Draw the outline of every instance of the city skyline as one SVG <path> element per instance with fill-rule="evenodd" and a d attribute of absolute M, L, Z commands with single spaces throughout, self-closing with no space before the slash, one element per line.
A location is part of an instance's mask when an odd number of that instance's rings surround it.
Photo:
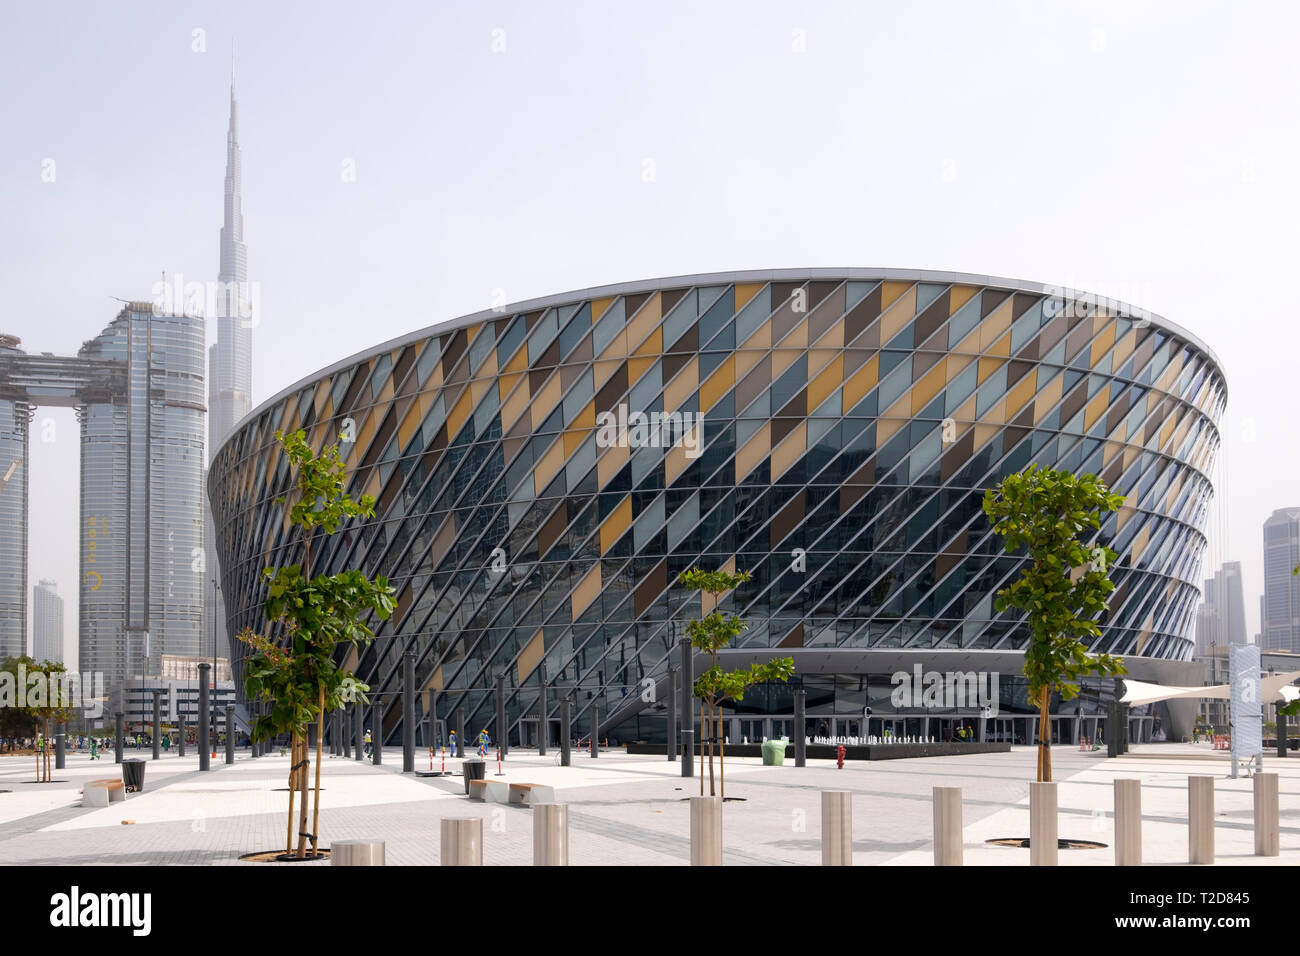
<path fill-rule="evenodd" d="M 1205 340 L 1224 362 L 1230 398 L 1223 428 L 1229 482 L 1221 484 L 1204 574 L 1231 559 L 1242 563 L 1248 633 L 1260 630 L 1255 596 L 1263 593 L 1262 523 L 1274 509 L 1290 507 L 1287 412 L 1272 399 L 1297 335 L 1263 276 L 1285 273 L 1281 225 L 1299 195 L 1287 169 L 1276 164 L 1300 139 L 1280 122 L 1297 90 L 1280 45 L 1296 15 L 1283 9 L 1270 36 L 1187 9 L 1156 16 L 1140 10 L 1034 11 L 1007 5 L 991 15 L 953 7 L 942 17 L 844 7 L 798 14 L 760 6 L 745 20 L 679 6 L 629 23 L 639 39 L 631 51 L 595 41 L 609 25 L 600 14 L 551 16 L 516 5 L 492 11 L 441 11 L 357 39 L 336 28 L 344 7 L 310 25 L 287 13 L 236 4 L 229 13 L 88 13 L 97 39 L 65 34 L 43 10 L 14 10 L 2 71 L 9 79 L 36 68 L 35 48 L 62 67 L 36 95 L 0 104 L 0 117 L 25 148 L 7 152 L 6 205 L 33 230 L 0 238 L 0 269 L 18 298 L 12 333 L 61 353 L 72 353 L 111 295 L 142 299 L 163 272 L 202 280 L 211 274 L 211 226 L 225 219 L 209 186 L 221 173 L 213 147 L 227 90 L 229 38 L 241 35 L 242 132 L 252 144 L 247 192 L 262 290 L 276 317 L 258 330 L 254 402 L 372 342 L 503 302 L 624 278 L 673 275 L 768 263 L 946 268 L 1059 283 L 1115 296 L 1171 318 Z M 60 439 L 32 443 L 32 577 L 74 578 L 64 510 L 77 450 Z M 1091 128 L 1100 142 L 1138 147 L 1087 151 L 1053 143 L 1054 116 L 1080 114 L 1100 96 L 1109 106 Z M 1008 114 L 1044 120 L 1041 134 L 1008 137 L 978 104 L 1002 101 Z M 960 90 L 926 79 L 921 65 L 937 57 L 969 76 Z M 115 43 L 149 42 L 159 53 L 148 65 L 110 59 Z M 168 151 L 165 165 L 130 148 L 142 129 L 158 130 Z M 723 48 L 731 74 L 665 69 L 669 63 L 708 62 Z M 977 57 L 963 39 L 990 16 L 1000 24 Z M 1023 84 L 1023 69 L 1072 63 L 1097 69 L 1040 70 L 1041 83 Z M 70 411 L 45 412 L 60 434 L 76 434 Z M 1169 104 L 1157 92 L 1175 82 L 1188 94 Z M 561 62 L 573 48 L 589 54 L 582 68 Z M 825 203 L 829 183 L 859 187 Z M 938 111 L 952 122 L 911 124 Z M 577 124 L 553 123 L 561 104 Z"/>

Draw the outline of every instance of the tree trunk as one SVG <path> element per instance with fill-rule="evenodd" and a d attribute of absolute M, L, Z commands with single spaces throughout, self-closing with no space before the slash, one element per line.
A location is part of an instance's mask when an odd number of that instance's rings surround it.
<path fill-rule="evenodd" d="M 317 742 L 315 776 L 315 786 L 312 833 L 312 854 L 314 858 L 318 855 L 319 814 L 319 799 L 321 780 L 322 748 L 323 740 L 323 723 L 325 699 L 325 691 L 323 685 L 319 691 L 319 706 L 317 730 Z"/>
<path fill-rule="evenodd" d="M 700 737 L 698 743 L 699 755 L 700 796 L 704 795 L 705 744 L 706 723 L 705 722 L 705 703 L 701 697 L 701 713 Z M 691 759 L 694 759 L 693 754 Z"/>
<path fill-rule="evenodd" d="M 725 739 L 723 735 L 723 717 L 720 703 L 717 709 L 718 734 L 719 750 L 719 789 L 721 798 L 725 801 Z"/>
<path fill-rule="evenodd" d="M 1050 737 L 1051 733 L 1049 710 L 1051 688 L 1046 686 L 1042 689 L 1040 698 L 1039 731 L 1038 782 L 1051 782 L 1051 777 Z"/>
<path fill-rule="evenodd" d="M 293 826 L 296 785 L 296 767 L 298 748 L 296 733 L 291 736 L 291 769 L 288 777 L 289 805 L 285 855 L 291 853 L 293 849 Z"/>
<path fill-rule="evenodd" d="M 308 734 L 303 734 L 300 743 L 300 757 L 299 761 L 302 765 L 297 778 L 299 793 L 300 804 L 296 855 L 298 859 L 306 859 L 306 853 L 308 806 L 308 796 L 307 798 L 310 747 Z"/>
<path fill-rule="evenodd" d="M 713 737 L 714 715 L 714 709 L 713 704 L 709 702 L 707 722 L 701 721 L 707 726 L 708 744 L 709 796 L 716 796 L 714 772 L 714 760 L 715 746 Z"/>

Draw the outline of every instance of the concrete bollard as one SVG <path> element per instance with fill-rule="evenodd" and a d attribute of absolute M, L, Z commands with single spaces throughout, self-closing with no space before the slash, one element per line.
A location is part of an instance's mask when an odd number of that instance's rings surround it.
<path fill-rule="evenodd" d="M 444 866 L 482 866 L 482 819 L 476 818 L 443 818 L 440 822 L 440 863 Z"/>
<path fill-rule="evenodd" d="M 1058 803 L 1057 784 L 1053 782 L 1030 782 L 1030 866 L 1058 866 Z"/>
<path fill-rule="evenodd" d="M 853 866 L 852 793 L 847 791 L 821 791 L 822 866 Z"/>
<path fill-rule="evenodd" d="M 567 804 L 537 804 L 532 807 L 533 827 L 533 866 L 568 866 L 568 833 Z"/>
<path fill-rule="evenodd" d="M 934 862 L 936 866 L 961 866 L 963 858 L 962 796 L 960 787 L 937 787 L 932 787 L 933 801 L 934 841 Z"/>
<path fill-rule="evenodd" d="M 1194 864 L 1213 864 L 1215 857 L 1214 834 L 1214 776 L 1188 776 L 1189 798 L 1189 863 Z"/>
<path fill-rule="evenodd" d="M 693 796 L 689 798 L 690 804 L 691 866 L 722 866 L 722 802 L 718 797 Z"/>
<path fill-rule="evenodd" d="M 1141 799 L 1141 783 L 1139 779 L 1123 778 L 1114 780 L 1114 846 L 1116 866 L 1142 866 Z"/>
<path fill-rule="evenodd" d="M 1256 773 L 1253 779 L 1255 856 L 1280 856 L 1279 789 L 1279 776 L 1275 773 Z"/>
<path fill-rule="evenodd" d="M 330 866 L 385 866 L 385 841 L 344 840 L 332 842 L 330 849 Z"/>

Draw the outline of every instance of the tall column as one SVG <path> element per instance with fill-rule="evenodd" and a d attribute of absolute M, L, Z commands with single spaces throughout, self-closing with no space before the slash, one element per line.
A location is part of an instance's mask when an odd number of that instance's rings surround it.
<path fill-rule="evenodd" d="M 505 687 L 505 674 L 500 674 L 496 679 L 495 693 L 496 715 L 496 734 L 498 746 L 503 757 L 508 754 L 508 732 L 506 722 Z"/>
<path fill-rule="evenodd" d="M 806 691 L 801 688 L 794 691 L 794 713 L 793 724 L 795 751 L 795 767 L 806 767 Z"/>
<path fill-rule="evenodd" d="M 455 757 L 462 758 L 465 756 L 466 736 L 466 704 L 463 698 L 458 709 L 458 732 Z"/>
<path fill-rule="evenodd" d="M 235 740 L 236 736 L 234 722 L 234 711 L 235 709 L 233 705 L 227 705 L 225 709 L 226 746 L 225 749 L 225 761 L 227 765 L 233 764 L 235 759 Z"/>
<path fill-rule="evenodd" d="M 356 705 L 345 705 L 340 710 L 340 734 L 341 754 L 344 759 L 350 759 L 352 755 L 352 749 L 351 745 L 352 733 L 350 726 L 353 722 L 350 712 Z"/>
<path fill-rule="evenodd" d="M 371 726 L 372 746 L 372 764 L 376 766 L 382 765 L 383 719 L 384 713 L 381 699 L 376 695 L 372 705 L 372 722 Z"/>
<path fill-rule="evenodd" d="M 66 722 L 60 722 L 56 725 L 55 748 L 55 769 L 65 769 L 66 765 L 66 751 L 67 729 Z"/>
<path fill-rule="evenodd" d="M 668 670 L 667 683 L 667 715 L 666 738 L 666 755 L 668 761 L 675 761 L 677 753 L 677 737 L 676 698 L 677 690 L 676 686 L 677 668 L 670 666 Z"/>
<path fill-rule="evenodd" d="M 153 722 L 152 741 L 152 760 L 160 760 L 161 752 L 160 695 L 161 690 L 155 689 L 152 693 L 152 718 Z"/>
<path fill-rule="evenodd" d="M 208 771 L 210 767 L 210 758 L 212 742 L 211 738 L 210 691 L 208 680 L 212 665 L 206 662 L 198 663 L 199 680 L 198 748 L 199 752 L 199 771 Z"/>
<path fill-rule="evenodd" d="M 183 757 L 186 755 L 186 741 L 187 725 L 183 714 L 178 713 L 177 717 L 178 727 L 178 756 Z"/>
<path fill-rule="evenodd" d="M 410 773 L 414 771 L 415 751 L 415 657 L 413 652 L 408 651 L 403 655 L 402 731 L 403 753 L 403 773 Z"/>
<path fill-rule="evenodd" d="M 590 715 L 591 738 L 590 743 L 590 755 L 593 759 L 598 757 L 599 751 L 599 699 L 594 697 L 591 704 Z"/>
<path fill-rule="evenodd" d="M 681 658 L 681 699 L 680 703 L 681 715 L 680 725 L 681 751 L 681 777 L 686 778 L 693 777 L 695 748 L 694 744 L 693 685 L 693 650 L 688 639 L 682 638 L 680 642 Z"/>
<path fill-rule="evenodd" d="M 547 755 L 548 733 L 549 729 L 548 722 L 548 691 L 545 673 L 545 662 L 539 664 L 538 671 L 539 698 L 538 705 L 538 756 L 543 756 Z"/>
<path fill-rule="evenodd" d="M 1287 716 L 1279 711 L 1276 716 L 1277 757 L 1282 758 L 1287 758 Z"/>
<path fill-rule="evenodd" d="M 124 716 L 123 712 L 119 711 L 115 713 L 115 762 L 120 764 L 123 760 L 124 738 Z"/>
<path fill-rule="evenodd" d="M 364 706 L 359 702 L 354 702 L 352 706 L 353 712 L 353 742 L 355 751 L 354 760 L 359 761 L 364 761 Z"/>
<path fill-rule="evenodd" d="M 571 766 L 571 748 L 572 736 L 571 731 L 572 699 L 566 696 L 561 700 L 560 709 L 561 734 L 560 738 L 561 756 L 561 766 Z"/>

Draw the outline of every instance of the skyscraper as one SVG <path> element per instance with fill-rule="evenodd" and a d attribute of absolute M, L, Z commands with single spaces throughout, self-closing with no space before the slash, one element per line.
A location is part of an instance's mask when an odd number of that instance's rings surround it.
<path fill-rule="evenodd" d="M 217 340 L 209 352 L 208 448 L 215 448 L 251 408 L 251 333 L 255 318 L 252 308 L 254 298 L 248 284 L 246 252 L 243 236 L 241 155 L 238 136 L 238 110 L 232 66 L 224 191 L 223 224 L 220 231 L 220 253 L 216 320 Z M 211 509 L 205 498 L 204 509 L 206 580 L 203 584 L 209 640 L 220 645 L 221 652 L 225 655 L 226 615 L 219 585 L 220 574 Z"/>
<path fill-rule="evenodd" d="M 1241 566 L 1240 562 L 1227 562 L 1220 567 L 1213 577 L 1205 581 L 1202 602 L 1197 614 L 1196 629 L 1196 655 L 1202 656 L 1208 653 L 1211 647 L 1221 647 L 1232 644 L 1242 644 L 1247 643 Z"/>
<path fill-rule="evenodd" d="M 56 581 L 43 579 L 33 589 L 33 642 L 32 657 L 38 661 L 50 661 L 61 662 L 65 660 L 63 636 L 63 617 L 64 601 L 57 593 Z"/>
<path fill-rule="evenodd" d="M 20 655 L 26 646 L 27 592 L 28 432 L 32 409 L 23 389 L 9 389 L 7 372 L 14 360 L 25 355 L 19 347 L 20 339 L 11 335 L 0 335 L 0 657 Z"/>
<path fill-rule="evenodd" d="M 1300 562 L 1300 508 L 1277 509 L 1263 525 L 1264 565 L 1264 589 L 1261 626 L 1262 650 L 1300 651 L 1300 578 L 1291 573 Z"/>

